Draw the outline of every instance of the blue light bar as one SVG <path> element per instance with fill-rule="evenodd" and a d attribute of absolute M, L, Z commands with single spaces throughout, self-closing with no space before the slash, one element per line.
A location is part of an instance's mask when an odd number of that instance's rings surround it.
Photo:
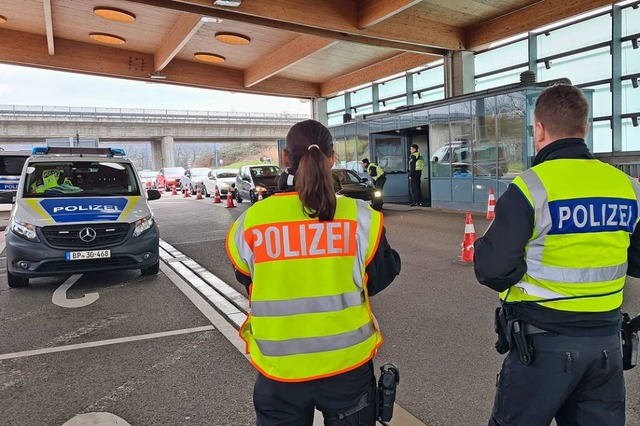
<path fill-rule="evenodd" d="M 47 147 L 33 147 L 32 150 L 32 155 L 46 155 L 48 152 L 49 148 Z"/>
<path fill-rule="evenodd" d="M 126 157 L 126 152 L 124 149 L 118 148 L 110 148 L 111 155 L 114 156 Z"/>

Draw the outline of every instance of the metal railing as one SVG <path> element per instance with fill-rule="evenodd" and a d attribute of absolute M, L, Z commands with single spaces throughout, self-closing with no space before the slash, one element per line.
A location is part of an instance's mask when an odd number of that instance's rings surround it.
<path fill-rule="evenodd" d="M 200 122 L 210 122 L 214 124 L 224 124 L 291 125 L 303 120 L 310 119 L 310 115 L 284 113 L 228 112 L 192 110 L 139 109 L 133 108 L 102 108 L 80 107 L 44 106 L 0 105 L 0 120 L 13 120 L 20 121 L 29 120 L 48 121 L 52 120 L 89 121 L 93 120 L 124 121 L 145 121 Z"/>

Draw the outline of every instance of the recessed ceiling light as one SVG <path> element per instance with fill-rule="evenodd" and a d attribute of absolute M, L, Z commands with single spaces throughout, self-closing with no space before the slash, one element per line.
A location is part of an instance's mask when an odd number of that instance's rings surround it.
<path fill-rule="evenodd" d="M 226 61 L 226 58 L 222 56 L 214 54 L 202 52 L 194 53 L 194 57 L 199 60 L 204 62 L 213 63 L 222 63 Z"/>
<path fill-rule="evenodd" d="M 220 32 L 215 34 L 215 38 L 219 41 L 225 43 L 235 45 L 248 45 L 250 42 L 250 38 L 241 34 Z"/>
<path fill-rule="evenodd" d="M 108 44 L 125 44 L 126 40 L 124 38 L 114 35 L 102 33 L 90 33 L 89 36 L 92 40 Z"/>
<path fill-rule="evenodd" d="M 102 7 L 100 6 L 93 9 L 94 14 L 100 17 L 113 21 L 130 23 L 135 21 L 136 17 L 134 14 L 124 10 L 107 7 Z"/>
<path fill-rule="evenodd" d="M 239 7 L 241 4 L 242 0 L 214 0 L 214 5 L 221 6 L 235 7 Z"/>
<path fill-rule="evenodd" d="M 0 24 L 3 24 L 7 22 L 7 18 L 1 15 L 0 16 Z"/>

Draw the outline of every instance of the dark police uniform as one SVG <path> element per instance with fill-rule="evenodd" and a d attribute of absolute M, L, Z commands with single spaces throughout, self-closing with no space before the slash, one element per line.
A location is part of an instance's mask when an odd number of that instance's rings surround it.
<path fill-rule="evenodd" d="M 624 425 L 625 395 L 619 334 L 621 318 L 620 308 L 625 275 L 640 277 L 640 232 L 637 226 L 640 185 L 632 178 L 594 159 L 582 139 L 562 139 L 544 147 L 535 158 L 533 167 L 514 181 L 496 203 L 496 217 L 486 234 L 475 242 L 474 271 L 479 282 L 499 292 L 502 304 L 514 318 L 520 319 L 527 349 L 520 351 L 512 345 L 500 372 L 490 425 L 549 425 L 554 416 L 558 425 Z M 523 363 L 521 352 L 532 351 L 530 363 Z"/>
<path fill-rule="evenodd" d="M 424 166 L 424 160 L 417 150 L 409 156 L 409 162 L 410 191 L 410 200 L 412 206 L 418 205 L 422 205 L 421 182 L 422 171 Z"/>

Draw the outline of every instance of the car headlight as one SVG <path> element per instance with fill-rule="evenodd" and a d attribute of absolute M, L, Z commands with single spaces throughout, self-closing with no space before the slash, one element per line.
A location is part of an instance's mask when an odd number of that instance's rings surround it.
<path fill-rule="evenodd" d="M 382 197 L 382 192 L 378 190 L 374 192 L 374 197 L 378 198 L 381 197 Z"/>
<path fill-rule="evenodd" d="M 133 233 L 133 237 L 135 237 L 139 236 L 145 232 L 153 226 L 154 222 L 153 214 L 146 217 L 141 219 L 140 219 L 135 222 L 135 228 Z"/>
<path fill-rule="evenodd" d="M 36 226 L 32 224 L 25 222 L 20 222 L 13 220 L 11 224 L 11 231 L 15 234 L 30 241 L 39 242 L 36 232 Z"/>

